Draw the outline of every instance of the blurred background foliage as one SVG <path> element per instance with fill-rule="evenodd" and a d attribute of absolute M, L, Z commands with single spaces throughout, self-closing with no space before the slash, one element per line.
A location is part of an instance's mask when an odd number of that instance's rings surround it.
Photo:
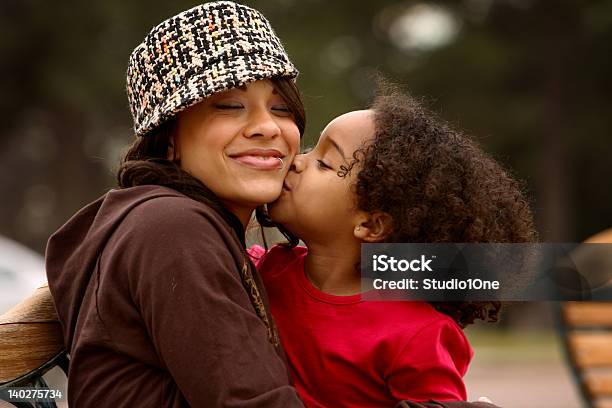
<path fill-rule="evenodd" d="M 612 115 L 612 1 L 477 0 L 441 1 L 258 0 L 246 1 L 268 17 L 301 72 L 298 81 L 304 95 L 309 121 L 304 145 L 313 145 L 325 124 L 340 113 L 365 107 L 373 91 L 372 72 L 378 72 L 403 85 L 444 118 L 473 136 L 526 183 L 543 241 L 577 241 L 612 225 L 612 200 L 610 122 Z M 199 4 L 193 1 L 71 1 L 1 0 L 0 5 L 0 108 L 3 116 L 0 122 L 0 233 L 43 253 L 47 237 L 81 207 L 115 185 L 113 172 L 125 147 L 134 139 L 124 86 L 128 55 L 154 25 L 177 12 Z"/>

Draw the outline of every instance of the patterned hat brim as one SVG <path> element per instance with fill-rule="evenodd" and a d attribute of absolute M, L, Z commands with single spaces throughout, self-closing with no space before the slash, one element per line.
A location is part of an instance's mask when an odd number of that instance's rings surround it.
<path fill-rule="evenodd" d="M 259 80 L 280 77 L 295 78 L 299 74 L 293 65 L 272 56 L 263 54 L 252 54 L 235 56 L 230 59 L 204 67 L 201 72 L 191 76 L 185 84 L 166 97 L 164 101 L 156 106 L 148 117 L 135 129 L 137 135 L 143 136 L 168 120 L 174 117 L 180 112 L 201 102 L 209 96 Z"/>

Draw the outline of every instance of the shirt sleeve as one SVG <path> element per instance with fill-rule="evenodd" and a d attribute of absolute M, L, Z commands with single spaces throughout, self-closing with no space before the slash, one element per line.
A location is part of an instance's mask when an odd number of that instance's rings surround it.
<path fill-rule="evenodd" d="M 188 402 L 191 406 L 258 407 L 303 407 L 294 388 L 290 386 L 287 370 L 275 347 L 269 342 L 267 328 L 255 311 L 240 278 L 235 260 L 227 246 L 228 234 L 220 231 L 219 223 L 197 203 L 180 197 L 157 198 L 140 205 L 126 219 L 130 236 L 128 269 L 130 290 L 159 356 Z"/>
<path fill-rule="evenodd" d="M 467 397 L 466 389 L 462 377 L 466 372 L 473 353 L 471 348 L 461 329 L 452 321 L 445 319 L 441 319 L 423 328 L 404 345 L 397 354 L 391 364 L 387 379 L 387 383 L 391 393 L 398 400 L 425 401 L 433 400 L 444 401 L 465 401 Z"/>

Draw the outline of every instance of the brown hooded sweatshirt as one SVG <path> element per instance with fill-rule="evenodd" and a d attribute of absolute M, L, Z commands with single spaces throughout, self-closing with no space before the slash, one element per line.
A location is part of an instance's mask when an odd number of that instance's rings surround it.
<path fill-rule="evenodd" d="M 50 238 L 46 254 L 46 267 L 49 284 L 62 325 L 66 346 L 71 358 L 69 376 L 68 400 L 71 407 L 112 407 L 127 406 L 150 407 L 299 407 L 303 406 L 289 380 L 283 353 L 277 343 L 270 317 L 267 313 L 267 299 L 259 278 L 246 259 L 241 242 L 227 223 L 210 207 L 169 188 L 157 186 L 139 186 L 110 192 L 81 210 Z M 263 304 L 254 302 L 252 288 L 245 284 L 245 275 L 259 290 Z"/>

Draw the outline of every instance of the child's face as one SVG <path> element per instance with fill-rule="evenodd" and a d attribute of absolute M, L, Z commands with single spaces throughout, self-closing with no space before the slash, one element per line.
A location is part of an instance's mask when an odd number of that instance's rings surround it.
<path fill-rule="evenodd" d="M 349 189 L 360 167 L 356 165 L 348 176 L 342 177 L 338 175 L 342 165 L 347 166 L 353 161 L 352 155 L 360 146 L 374 137 L 373 111 L 363 110 L 344 114 L 331 121 L 323 131 L 317 144 L 313 150 L 306 154 L 297 155 L 287 175 L 281 196 L 269 206 L 269 214 L 273 220 L 283 225 L 292 233 L 306 242 L 320 241 L 324 238 L 338 239 L 343 236 L 352 238 L 356 212 L 354 194 Z"/>

